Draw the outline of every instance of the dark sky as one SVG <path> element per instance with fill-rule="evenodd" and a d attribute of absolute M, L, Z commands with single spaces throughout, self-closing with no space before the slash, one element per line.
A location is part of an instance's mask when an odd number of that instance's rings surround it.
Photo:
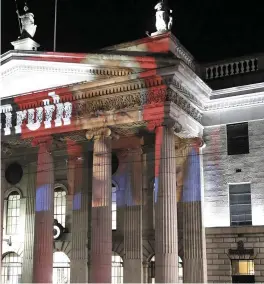
<path fill-rule="evenodd" d="M 173 9 L 174 21 L 173 32 L 186 48 L 199 60 L 206 61 L 215 60 L 255 53 L 264 52 L 264 24 L 263 9 L 254 0 L 248 1 L 228 0 L 169 0 L 169 7 Z M 145 31 L 155 32 L 155 12 L 153 8 L 157 1 L 152 0 L 58 0 L 58 8 L 57 51 L 66 52 L 92 52 L 103 47 L 145 37 Z M 41 50 L 52 51 L 53 46 L 54 0 L 28 0 L 28 5 L 35 16 L 35 22 L 38 26 L 35 39 L 41 46 Z M 19 34 L 18 20 L 15 11 L 15 0 L 2 0 L 1 30 L 1 54 L 13 48 L 10 42 L 16 39 Z M 24 0 L 17 0 L 21 11 L 24 5 Z"/>

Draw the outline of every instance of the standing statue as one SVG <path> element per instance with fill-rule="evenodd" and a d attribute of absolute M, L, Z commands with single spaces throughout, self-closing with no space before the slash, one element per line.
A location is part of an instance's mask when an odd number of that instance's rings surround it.
<path fill-rule="evenodd" d="M 20 33 L 21 31 L 21 36 L 18 38 L 20 39 L 29 38 L 27 37 L 33 38 L 35 34 L 37 26 L 35 25 L 34 24 L 34 14 L 27 11 L 30 9 L 28 8 L 26 4 L 24 8 L 25 13 L 22 15 L 20 15 L 18 10 L 16 11 L 21 22 L 22 27 Z"/>
<path fill-rule="evenodd" d="M 171 30 L 173 21 L 172 14 L 172 10 L 169 10 L 166 4 L 162 1 L 163 2 L 159 2 L 154 8 L 156 11 L 156 27 L 158 32 L 166 32 L 170 30 Z"/>

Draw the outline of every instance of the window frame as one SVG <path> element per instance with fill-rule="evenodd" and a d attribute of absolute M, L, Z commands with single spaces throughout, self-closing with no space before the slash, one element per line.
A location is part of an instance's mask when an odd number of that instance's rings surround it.
<path fill-rule="evenodd" d="M 248 154 L 250 153 L 249 144 L 249 139 L 248 122 L 244 122 L 240 123 L 228 124 L 226 126 L 226 130 L 227 150 L 227 154 L 231 156 L 232 155 L 237 155 Z M 232 129 L 234 132 L 236 126 L 237 127 L 238 127 L 241 126 L 241 129 L 236 131 L 239 133 L 240 131 L 240 135 L 236 136 L 231 135 Z M 243 125 L 246 129 L 247 134 L 243 134 L 243 128 L 242 130 Z M 246 141 L 242 143 L 243 139 L 247 140 Z M 239 142 L 234 142 L 235 140 Z"/>
<path fill-rule="evenodd" d="M 228 184 L 229 198 L 229 204 L 230 226 L 238 227 L 247 226 L 252 226 L 252 196 L 251 183 L 231 183 L 233 184 Z M 232 209 L 235 210 L 234 208 L 241 208 L 241 206 L 248 207 L 250 208 L 250 213 L 245 212 L 247 213 L 239 214 L 233 214 Z M 241 199 L 239 203 L 239 199 L 235 202 L 231 204 L 232 197 L 236 196 L 236 197 L 240 196 L 244 197 L 245 195 L 249 196 L 249 203 L 241 203 L 246 201 L 242 199 Z M 233 191 L 231 194 L 231 187 L 234 186 L 246 186 L 244 185 L 248 185 L 248 191 L 242 191 L 245 189 L 241 189 L 241 191 L 235 192 Z M 233 221 L 235 215 L 239 218 L 244 215 L 245 216 L 249 214 L 251 218 L 248 220 L 245 218 L 244 222 L 240 220 L 241 221 Z"/>
<path fill-rule="evenodd" d="M 9 192 L 7 197 L 6 200 L 6 213 L 5 224 L 6 222 L 5 231 L 6 235 L 17 235 L 20 221 L 20 217 L 21 201 L 21 193 L 16 190 L 13 190 Z M 16 218 L 16 228 L 15 230 L 11 229 L 10 231 L 10 228 L 12 228 L 13 223 L 11 220 L 11 224 L 9 227 L 9 221 L 10 217 L 12 219 Z M 9 215 L 9 209 L 14 209 L 18 211 L 18 215 L 17 213 L 15 216 L 11 216 L 14 214 Z M 9 208 L 9 206 L 11 202 L 15 202 L 16 203 L 16 207 L 14 208 Z M 11 201 L 10 198 L 12 196 L 18 196 L 18 199 L 14 200 Z"/>
<path fill-rule="evenodd" d="M 2 261 L 1 282 L 1 283 L 5 284 L 7 283 L 12 284 L 22 283 L 20 282 L 22 279 L 22 263 L 23 261 L 20 255 L 13 251 L 10 251 L 3 256 Z M 10 262 L 12 261 L 7 262 L 6 263 L 5 258 L 9 258 L 10 261 L 11 257 L 14 258 L 14 256 L 17 260 L 21 260 L 16 262 L 14 261 Z M 17 273 L 15 276 L 15 274 L 9 275 L 8 274 L 12 269 L 9 268 L 11 268 L 16 269 Z M 18 282 L 16 281 L 9 281 L 11 280 L 7 277 L 11 277 L 13 279 L 14 276 L 18 279 Z M 9 265 L 11 264 L 17 264 L 15 265 Z M 8 271 L 6 275 L 5 273 L 6 271 Z"/>
<path fill-rule="evenodd" d="M 255 275 L 255 266 L 254 259 L 235 259 L 231 261 L 231 270 L 232 276 L 236 276 Z M 246 262 L 247 264 L 247 273 L 241 273 L 240 271 L 234 273 L 234 269 L 235 271 L 238 267 L 238 271 L 239 269 L 239 262 Z M 234 267 L 234 264 L 237 263 L 238 265 L 237 267 Z M 249 263 L 251 263 L 252 270 L 250 267 Z"/>
<path fill-rule="evenodd" d="M 56 186 L 54 189 L 54 204 L 53 213 L 54 219 L 56 219 L 64 228 L 66 225 L 67 205 L 67 190 L 62 186 Z M 55 197 L 56 193 L 63 193 L 66 195 L 59 197 Z M 61 204 L 58 204 L 56 200 L 61 199 Z M 64 207 L 65 212 L 63 214 L 62 211 L 63 211 L 62 208 Z M 60 208 L 60 210 L 57 209 Z M 57 213 L 58 212 L 60 213 Z"/>
<path fill-rule="evenodd" d="M 117 193 L 118 189 L 116 185 L 113 183 L 112 183 L 111 200 L 111 213 L 112 231 L 118 230 L 117 229 Z M 113 195 L 115 195 L 115 201 L 113 201 Z M 113 205 L 115 205 L 115 207 L 113 210 Z M 115 216 L 115 217 L 114 219 L 113 212 Z M 113 190 L 114 189 L 116 190 Z"/>

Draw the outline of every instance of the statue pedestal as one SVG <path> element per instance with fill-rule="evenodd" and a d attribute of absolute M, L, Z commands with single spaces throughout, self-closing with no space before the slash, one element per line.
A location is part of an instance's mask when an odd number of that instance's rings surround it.
<path fill-rule="evenodd" d="M 163 34 L 165 34 L 169 32 L 169 30 L 166 31 L 166 30 L 162 31 L 158 31 L 150 34 L 152 35 L 150 36 L 157 36 Z"/>
<path fill-rule="evenodd" d="M 13 45 L 15 50 L 32 50 L 36 51 L 37 49 L 40 45 L 30 38 L 26 38 L 22 39 L 19 39 L 10 43 Z"/>

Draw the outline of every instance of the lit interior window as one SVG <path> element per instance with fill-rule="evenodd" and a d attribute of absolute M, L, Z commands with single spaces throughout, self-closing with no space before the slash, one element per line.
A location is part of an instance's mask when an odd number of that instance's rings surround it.
<path fill-rule="evenodd" d="M 20 196 L 18 192 L 14 191 L 8 196 L 7 205 L 7 212 L 6 233 L 9 235 L 16 234 L 18 230 L 19 221 L 20 213 Z"/>
<path fill-rule="evenodd" d="M 232 263 L 232 275 L 254 275 L 254 261 L 252 260 L 233 260 Z"/>
<path fill-rule="evenodd" d="M 112 257 L 112 283 L 114 284 L 118 284 L 123 283 L 123 262 L 121 257 L 117 254 L 113 252 Z"/>
<path fill-rule="evenodd" d="M 4 284 L 14 284 L 21 283 L 22 262 L 21 258 L 16 253 L 12 252 L 10 252 L 3 258 L 2 263 L 2 279 L 1 283 Z"/>
<path fill-rule="evenodd" d="M 116 230 L 117 226 L 117 197 L 116 188 L 112 183 L 112 230 Z"/>
<path fill-rule="evenodd" d="M 63 252 L 55 252 L 53 255 L 53 284 L 66 284 L 70 283 L 70 260 L 67 255 Z"/>
<path fill-rule="evenodd" d="M 54 219 L 55 219 L 64 227 L 65 227 L 66 215 L 66 191 L 60 188 L 56 188 L 54 192 Z"/>

